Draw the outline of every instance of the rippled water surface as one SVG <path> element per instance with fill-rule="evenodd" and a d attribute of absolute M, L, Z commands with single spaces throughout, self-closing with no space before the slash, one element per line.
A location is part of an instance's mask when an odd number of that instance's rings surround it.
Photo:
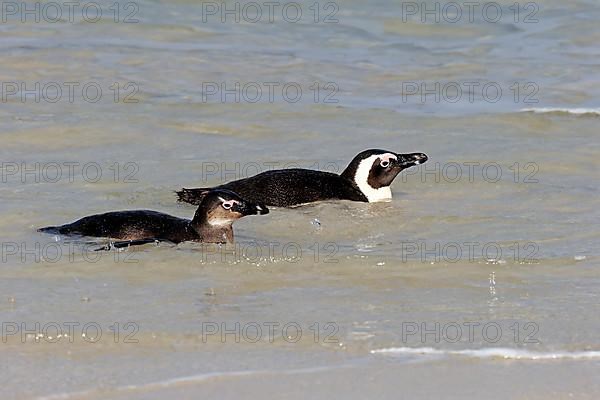
<path fill-rule="evenodd" d="M 237 22 L 193 1 L 121 3 L 117 19 L 111 2 L 100 3 L 105 14 L 96 24 L 81 18 L 81 9 L 59 22 L 20 20 L 21 11 L 5 12 L 0 27 L 2 101 L 0 119 L 2 138 L 0 313 L 2 332 L 0 379 L 4 398 L 239 398 L 240 393 L 249 398 L 596 398 L 600 392 L 599 178 L 600 10 L 595 0 L 522 3 L 502 2 L 500 21 L 482 2 L 470 23 L 465 6 L 459 18 L 440 2 L 440 22 L 419 13 L 424 4 L 386 1 L 316 3 L 293 3 L 304 13 L 298 22 L 277 7 L 271 24 L 266 14 L 255 24 L 250 10 Z M 94 244 L 36 233 L 37 228 L 108 210 L 147 208 L 191 218 L 195 207 L 176 203 L 173 191 L 183 187 L 209 186 L 275 167 L 301 167 L 341 172 L 356 153 L 367 148 L 428 153 L 429 163 L 404 172 L 393 184 L 393 202 L 373 204 L 327 202 L 243 219 L 235 224 L 236 246 L 148 245 L 119 252 L 93 252 Z M 235 2 L 210 4 L 235 9 Z"/>

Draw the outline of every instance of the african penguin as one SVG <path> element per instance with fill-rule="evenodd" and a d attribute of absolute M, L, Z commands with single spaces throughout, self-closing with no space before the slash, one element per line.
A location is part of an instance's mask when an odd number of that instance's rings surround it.
<path fill-rule="evenodd" d="M 44 233 L 98 237 L 103 237 L 122 240 L 121 244 L 126 245 L 142 244 L 157 241 L 168 241 L 174 243 L 179 243 L 185 241 L 192 241 L 212 243 L 224 243 L 233 241 L 233 235 L 232 222 L 247 215 L 264 214 L 270 213 L 267 207 L 256 202 L 249 202 L 230 190 L 218 189 L 209 192 L 204 196 L 192 220 L 177 217 L 155 211 L 147 210 L 118 211 L 88 216 L 69 224 L 41 228 L 37 230 Z"/>
<path fill-rule="evenodd" d="M 333 173 L 304 169 L 292 169 L 270 170 L 251 177 L 234 181 L 212 188 L 183 189 L 177 192 L 179 201 L 194 204 L 199 204 L 207 193 L 214 189 L 226 189 L 234 191 L 251 201 L 263 203 L 269 206 L 288 207 L 324 200 L 348 200 L 366 202 L 374 202 L 391 200 L 392 196 L 390 185 L 398 174 L 405 169 L 426 162 L 428 158 L 424 153 L 401 154 L 379 149 L 370 149 L 357 154 L 341 175 Z"/>

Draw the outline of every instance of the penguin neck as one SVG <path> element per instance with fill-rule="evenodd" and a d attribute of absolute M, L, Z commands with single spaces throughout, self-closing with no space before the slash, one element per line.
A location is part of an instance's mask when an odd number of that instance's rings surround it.
<path fill-rule="evenodd" d="M 345 169 L 340 175 L 343 178 L 352 184 L 353 187 L 362 192 L 361 188 L 359 186 L 356 181 L 356 173 L 360 162 L 356 160 L 353 160 Z"/>
<path fill-rule="evenodd" d="M 190 222 L 190 226 L 199 236 L 201 242 L 210 243 L 224 243 L 233 242 L 233 233 L 232 222 L 228 221 L 223 223 L 210 223 L 206 217 L 206 212 L 198 208 L 194 217 Z"/>
<path fill-rule="evenodd" d="M 346 179 L 355 184 L 355 175 L 359 164 L 360 163 L 355 160 L 353 160 L 345 169 L 340 175 L 342 177 Z"/>

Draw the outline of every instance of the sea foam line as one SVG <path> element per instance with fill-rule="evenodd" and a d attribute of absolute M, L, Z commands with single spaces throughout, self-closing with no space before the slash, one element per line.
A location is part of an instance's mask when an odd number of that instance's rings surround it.
<path fill-rule="evenodd" d="M 399 347 L 395 348 L 387 348 L 371 350 L 371 354 L 406 355 L 423 355 L 460 356 L 479 358 L 496 358 L 522 360 L 546 360 L 569 359 L 600 359 L 600 351 L 589 351 L 567 352 L 562 351 L 556 352 L 538 352 L 520 349 L 502 348 L 477 349 L 473 350 L 448 350 L 436 349 L 429 347 Z"/>
<path fill-rule="evenodd" d="M 312 373 L 331 369 L 331 367 L 309 367 L 307 368 L 301 368 L 290 370 L 255 370 L 241 371 L 219 372 L 207 373 L 173 378 L 159 381 L 144 383 L 137 385 L 128 385 L 109 388 L 95 388 L 74 392 L 59 393 L 37 397 L 36 400 L 63 400 L 81 397 L 88 397 L 95 394 L 108 393 L 137 392 L 156 390 L 187 384 L 195 384 L 214 379 L 251 376 L 253 375 L 276 374 L 288 375 Z M 342 365 L 335 368 L 345 368 L 350 367 Z"/>
<path fill-rule="evenodd" d="M 600 108 L 572 108 L 550 107 L 534 107 L 532 108 L 525 108 L 520 110 L 520 112 L 546 113 L 563 113 L 575 115 L 600 115 Z"/>

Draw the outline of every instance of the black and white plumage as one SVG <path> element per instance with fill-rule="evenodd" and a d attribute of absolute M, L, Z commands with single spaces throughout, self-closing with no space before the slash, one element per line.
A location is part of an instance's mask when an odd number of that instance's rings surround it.
<path fill-rule="evenodd" d="M 207 193 L 214 189 L 225 189 L 234 191 L 250 201 L 259 202 L 269 206 L 287 207 L 324 200 L 346 200 L 366 202 L 374 202 L 390 200 L 392 196 L 390 186 L 397 175 L 404 169 L 426 162 L 428 158 L 424 153 L 401 154 L 379 149 L 369 149 L 358 154 L 340 175 L 333 173 L 304 169 L 287 169 L 266 171 L 251 177 L 234 181 L 212 188 L 183 189 L 177 192 L 179 201 L 194 204 L 199 204 Z"/>
<path fill-rule="evenodd" d="M 122 240 L 124 244 L 142 244 L 157 241 L 168 241 L 174 243 L 190 241 L 217 243 L 233 242 L 233 232 L 232 225 L 234 221 L 244 216 L 259 214 L 266 214 L 270 211 L 266 206 L 245 200 L 232 191 L 224 190 L 212 190 L 204 196 L 192 220 L 177 217 L 151 210 L 135 210 L 110 212 L 88 216 L 69 224 L 41 228 L 37 231 L 54 234 L 72 235 L 109 238 Z"/>

